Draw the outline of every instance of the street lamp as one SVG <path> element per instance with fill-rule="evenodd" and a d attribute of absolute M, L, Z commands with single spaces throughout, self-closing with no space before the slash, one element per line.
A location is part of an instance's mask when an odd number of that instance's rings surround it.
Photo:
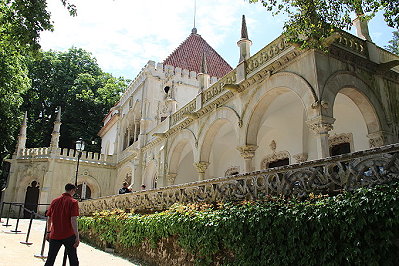
<path fill-rule="evenodd" d="M 76 170 L 75 183 L 76 189 L 77 187 L 77 182 L 79 166 L 80 159 L 82 155 L 82 151 L 84 150 L 85 144 L 81 137 L 80 139 L 76 141 L 76 151 L 78 152 L 77 165 Z M 76 198 L 79 199 L 80 199 L 80 195 L 76 194 Z"/>

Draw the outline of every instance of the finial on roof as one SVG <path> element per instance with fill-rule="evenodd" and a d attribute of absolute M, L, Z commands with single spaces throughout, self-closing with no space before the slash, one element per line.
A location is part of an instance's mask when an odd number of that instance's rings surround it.
<path fill-rule="evenodd" d="M 27 124 L 27 111 L 25 111 L 24 117 L 22 122 L 22 126 L 25 126 L 26 128 Z"/>
<path fill-rule="evenodd" d="M 59 122 L 61 121 L 61 106 L 58 106 L 57 113 L 56 121 Z"/>
<path fill-rule="evenodd" d="M 193 25 L 192 34 L 197 34 L 196 23 L 196 0 L 194 0 L 194 12 L 193 21 Z"/>
<path fill-rule="evenodd" d="M 241 35 L 241 39 L 248 39 L 248 35 L 247 28 L 246 24 L 245 15 L 242 15 L 242 22 Z"/>
<path fill-rule="evenodd" d="M 207 74 L 208 74 L 207 65 L 205 53 L 205 51 L 202 56 L 202 60 L 201 65 L 200 73 Z"/>

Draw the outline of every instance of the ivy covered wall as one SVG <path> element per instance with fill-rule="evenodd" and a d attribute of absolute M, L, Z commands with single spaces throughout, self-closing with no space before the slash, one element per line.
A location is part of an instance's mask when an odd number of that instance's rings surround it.
<path fill-rule="evenodd" d="M 155 264 L 170 265 L 176 264 L 195 265 L 213 265 L 217 264 L 228 265 L 397 265 L 399 258 L 399 182 L 372 188 L 364 188 L 351 193 L 347 192 L 332 197 L 311 195 L 307 199 L 267 198 L 258 202 L 218 203 L 211 205 L 175 205 L 166 211 L 147 215 L 126 213 L 119 210 L 111 212 L 100 212 L 91 217 L 81 217 L 79 221 L 79 229 L 83 237 L 99 246 L 115 248 L 116 252 Z"/>

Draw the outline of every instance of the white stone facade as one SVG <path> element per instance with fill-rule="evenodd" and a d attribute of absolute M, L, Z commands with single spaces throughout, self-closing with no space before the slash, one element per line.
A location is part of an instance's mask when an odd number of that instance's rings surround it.
<path fill-rule="evenodd" d="M 109 113 L 99 134 L 102 139 L 101 155 L 85 156 L 79 170 L 78 183 L 86 182 L 92 192 L 92 198 L 115 194 L 125 179 L 131 183 L 133 190 L 140 190 L 140 185 L 145 184 L 147 189 L 191 182 L 263 169 L 280 160 L 288 160 L 290 164 L 330 157 L 333 148 L 340 144 L 347 144 L 351 152 L 359 151 L 398 142 L 399 122 L 399 72 L 396 68 L 384 69 L 385 63 L 399 58 L 374 45 L 344 32 L 330 47 L 329 53 L 313 50 L 301 50 L 290 44 L 281 36 L 253 56 L 241 62 L 235 69 L 219 80 L 211 76 L 210 87 L 201 92 L 198 73 L 149 61 Z M 28 150 L 24 149 L 13 157 L 9 183 L 4 200 L 23 202 L 25 188 L 35 179 L 42 185 L 39 202 L 46 203 L 62 192 L 63 184 L 73 181 L 76 164 L 76 156 L 67 154 L 59 149 L 53 152 L 47 150 L 41 154 L 38 149 Z"/>

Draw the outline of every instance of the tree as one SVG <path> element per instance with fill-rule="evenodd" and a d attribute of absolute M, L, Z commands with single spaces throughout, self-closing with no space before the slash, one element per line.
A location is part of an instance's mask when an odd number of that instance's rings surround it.
<path fill-rule="evenodd" d="M 375 16 L 378 11 L 382 11 L 386 22 L 389 27 L 399 27 L 399 0 L 287 0 L 250 0 L 250 2 L 260 2 L 270 11 L 275 15 L 281 12 L 288 14 L 288 20 L 284 24 L 285 33 L 290 41 L 301 44 L 302 47 L 319 48 L 323 48 L 323 42 L 334 32 L 345 29 L 350 29 L 352 25 L 351 15 L 356 14 L 361 19 L 368 20 Z"/>
<path fill-rule="evenodd" d="M 81 137 L 85 140 L 89 151 L 99 151 L 100 145 L 100 139 L 97 134 L 101 127 L 102 120 L 109 110 L 119 98 L 120 94 L 126 87 L 128 81 L 122 78 L 116 78 L 111 75 L 102 71 L 93 56 L 85 50 L 73 47 L 66 52 L 51 51 L 43 52 L 42 57 L 29 61 L 29 76 L 32 81 L 32 87 L 23 94 L 24 101 L 22 109 L 28 111 L 29 120 L 27 145 L 33 147 L 49 147 L 56 109 L 60 105 L 62 109 L 62 121 L 60 143 L 60 147 L 74 148 L 75 141 Z M 93 140 L 97 144 L 92 144 Z"/>
<path fill-rule="evenodd" d="M 30 85 L 26 63 L 27 57 L 34 56 L 40 47 L 38 43 L 41 31 L 53 29 L 50 18 L 50 13 L 46 10 L 47 4 L 47 0 L 0 0 L 0 179 L 3 176 L 2 171 L 4 158 L 14 151 L 15 145 L 15 140 L 22 117 L 20 106 L 22 103 L 22 99 L 20 95 L 26 91 Z M 72 15 L 76 15 L 76 9 L 74 5 L 65 0 L 60 1 L 69 11 Z"/>
<path fill-rule="evenodd" d="M 399 55 L 399 31 L 394 31 L 392 40 L 389 41 L 389 45 L 387 46 L 386 47 L 387 50 L 395 54 Z"/>

